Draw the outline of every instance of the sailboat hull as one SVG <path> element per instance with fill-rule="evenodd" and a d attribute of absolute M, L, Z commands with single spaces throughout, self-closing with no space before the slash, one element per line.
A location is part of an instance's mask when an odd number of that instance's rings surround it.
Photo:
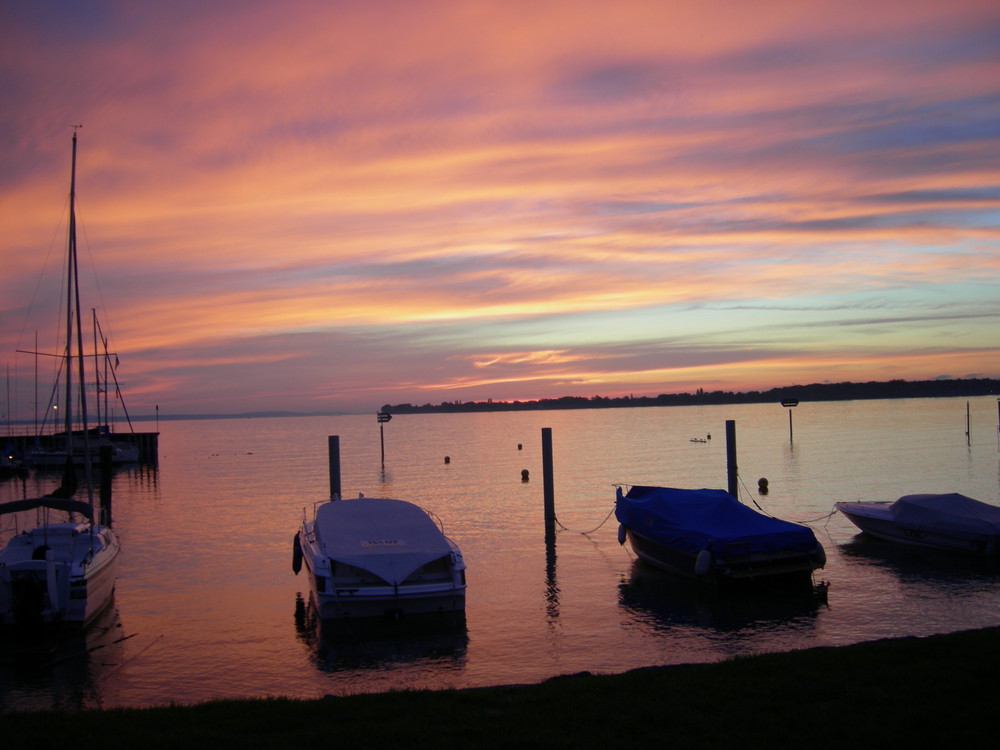
<path fill-rule="evenodd" d="M 117 535 L 107 527 L 82 522 L 43 525 L 13 537 L 0 553 L 0 624 L 28 626 L 56 623 L 86 625 L 109 605 L 113 597 L 120 546 Z"/>

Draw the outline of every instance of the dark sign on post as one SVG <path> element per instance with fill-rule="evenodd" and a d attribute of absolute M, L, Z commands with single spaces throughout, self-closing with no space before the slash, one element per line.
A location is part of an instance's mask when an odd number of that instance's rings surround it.
<path fill-rule="evenodd" d="M 377 412 L 377 421 L 380 427 L 381 464 L 384 471 L 385 461 L 385 457 L 383 424 L 391 420 L 391 414 L 383 412 Z"/>
<path fill-rule="evenodd" d="M 800 403 L 797 399 L 785 399 L 781 401 L 781 406 L 789 408 L 789 434 L 790 444 L 793 440 L 792 412 L 790 408 L 795 407 Z"/>

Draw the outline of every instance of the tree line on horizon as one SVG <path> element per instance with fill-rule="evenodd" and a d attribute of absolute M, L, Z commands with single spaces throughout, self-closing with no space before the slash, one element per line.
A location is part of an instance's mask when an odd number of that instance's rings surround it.
<path fill-rule="evenodd" d="M 663 394 L 656 396 L 588 397 L 572 396 L 524 401 L 513 400 L 457 401 L 434 404 L 415 405 L 408 403 L 382 406 L 381 412 L 392 414 L 441 413 L 632 407 L 706 405 L 782 402 L 790 400 L 803 401 L 830 401 L 905 398 L 964 397 L 1000 395 L 1000 379 L 981 378 L 916 381 L 896 380 L 858 383 L 848 382 L 785 386 L 762 391 L 706 391 L 700 388 L 694 393 Z"/>

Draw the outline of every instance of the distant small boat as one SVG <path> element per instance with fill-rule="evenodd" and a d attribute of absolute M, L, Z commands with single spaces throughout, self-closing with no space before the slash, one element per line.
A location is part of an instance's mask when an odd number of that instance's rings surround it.
<path fill-rule="evenodd" d="M 917 494 L 902 496 L 897 501 L 835 502 L 835 507 L 864 532 L 879 539 L 910 545 L 965 553 L 980 556 L 1000 556 L 1000 508 L 957 493 L 940 494 Z"/>
<path fill-rule="evenodd" d="M 335 499 L 318 505 L 313 519 L 306 519 L 293 541 L 293 569 L 296 574 L 305 563 L 315 604 L 321 620 L 382 618 L 392 621 L 415 616 L 464 612 L 466 585 L 464 560 L 458 546 L 447 537 L 428 513 L 416 505 L 396 499 L 360 497 L 348 500 Z"/>
<path fill-rule="evenodd" d="M 615 514 L 620 523 L 619 542 L 629 541 L 637 556 L 648 563 L 678 575 L 713 583 L 747 580 L 778 582 L 810 581 L 812 572 L 825 565 L 825 552 L 810 528 L 764 515 L 742 504 L 726 491 L 714 489 L 683 489 L 649 486 L 633 486 L 625 494 L 617 487 Z"/>

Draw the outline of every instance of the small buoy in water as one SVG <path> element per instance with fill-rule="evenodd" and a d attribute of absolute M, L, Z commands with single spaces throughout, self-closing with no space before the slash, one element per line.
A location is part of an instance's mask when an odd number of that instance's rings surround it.
<path fill-rule="evenodd" d="M 444 459 L 444 463 L 446 464 L 450 464 L 450 456 L 445 456 Z"/>
<path fill-rule="evenodd" d="M 710 440 L 711 440 L 711 434 L 707 434 L 707 439 Z"/>
<path fill-rule="evenodd" d="M 529 470 L 525 469 L 524 468 L 521 472 L 521 478 L 522 482 L 526 482 L 529 481 Z"/>
<path fill-rule="evenodd" d="M 521 443 L 520 442 L 517 446 L 517 448 L 519 451 L 522 450 L 522 446 L 523 447 Z"/>
<path fill-rule="evenodd" d="M 767 494 L 769 489 L 768 484 L 768 480 L 762 477 L 758 481 L 758 489 L 760 494 Z"/>

